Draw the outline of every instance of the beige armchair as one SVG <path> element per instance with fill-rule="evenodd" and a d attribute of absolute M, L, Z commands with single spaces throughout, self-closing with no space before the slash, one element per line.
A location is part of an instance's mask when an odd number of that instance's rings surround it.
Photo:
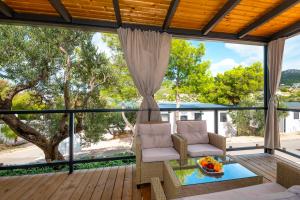
<path fill-rule="evenodd" d="M 220 135 L 212 133 L 207 133 L 207 128 L 206 121 L 202 120 L 200 121 L 177 121 L 177 135 L 182 138 L 185 142 L 188 156 L 193 157 L 208 156 L 225 155 L 226 153 L 226 138 Z"/>
<path fill-rule="evenodd" d="M 171 127 L 169 123 L 148 123 L 146 124 L 138 124 L 136 127 L 135 148 L 136 160 L 136 181 L 137 185 L 146 183 L 150 183 L 152 177 L 158 177 L 163 182 L 163 161 L 170 160 L 182 160 L 186 159 L 186 145 L 184 140 L 176 135 L 171 135 Z"/>

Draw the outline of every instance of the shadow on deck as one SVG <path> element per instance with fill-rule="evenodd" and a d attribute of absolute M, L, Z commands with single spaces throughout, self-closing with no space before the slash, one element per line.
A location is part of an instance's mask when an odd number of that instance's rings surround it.
<path fill-rule="evenodd" d="M 134 182 L 135 167 L 132 165 L 124 166 L 85 170 L 79 170 L 70 175 L 66 172 L 49 174 L 34 175 L 11 177 L 4 177 L 0 178 L 0 196 L 1 200 L 26 199 L 46 200 L 47 199 L 73 199 L 97 199 L 106 200 L 113 199 L 126 200 L 132 199 L 137 200 L 142 199 L 146 200 L 150 199 L 150 185 L 144 185 L 138 190 Z M 286 161 L 280 157 L 267 154 L 250 154 L 248 155 L 241 155 L 233 156 L 239 162 L 255 172 L 264 176 L 264 182 L 276 181 L 276 165 L 277 161 Z"/>

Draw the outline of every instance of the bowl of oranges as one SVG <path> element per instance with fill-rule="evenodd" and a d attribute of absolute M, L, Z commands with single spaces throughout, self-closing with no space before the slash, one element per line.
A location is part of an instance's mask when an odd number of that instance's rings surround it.
<path fill-rule="evenodd" d="M 202 171 L 206 174 L 208 175 L 212 175 L 217 176 L 222 175 L 224 174 L 223 167 L 222 163 L 218 162 L 217 160 L 210 156 L 209 156 L 202 158 L 198 160 L 197 159 L 197 164 L 201 170 Z"/>

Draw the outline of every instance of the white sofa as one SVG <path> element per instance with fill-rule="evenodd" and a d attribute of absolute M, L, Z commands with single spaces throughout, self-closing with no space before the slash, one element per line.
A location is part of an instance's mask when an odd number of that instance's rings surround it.
<path fill-rule="evenodd" d="M 178 200 L 300 200 L 300 168 L 279 162 L 277 165 L 277 183 L 266 183 L 247 187 L 230 190 L 212 193 L 200 195 L 186 197 L 175 199 Z M 153 178 L 151 181 L 151 198 L 154 200 L 166 200 L 166 196 L 164 194 L 163 189 L 157 179 Z"/>

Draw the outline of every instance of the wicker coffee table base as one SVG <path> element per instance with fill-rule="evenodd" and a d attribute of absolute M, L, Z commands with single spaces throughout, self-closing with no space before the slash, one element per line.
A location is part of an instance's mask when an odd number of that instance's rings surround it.
<path fill-rule="evenodd" d="M 176 176 L 175 173 L 172 168 L 168 163 L 169 162 L 164 162 L 164 183 L 163 185 L 165 193 L 167 199 L 171 199 L 176 198 L 190 196 L 203 194 L 215 192 L 227 190 L 254 185 L 259 184 L 261 184 L 263 180 L 263 177 L 261 176 L 252 177 L 240 179 L 231 180 L 219 182 L 215 182 L 203 184 L 198 184 L 186 186 L 182 186 Z"/>

